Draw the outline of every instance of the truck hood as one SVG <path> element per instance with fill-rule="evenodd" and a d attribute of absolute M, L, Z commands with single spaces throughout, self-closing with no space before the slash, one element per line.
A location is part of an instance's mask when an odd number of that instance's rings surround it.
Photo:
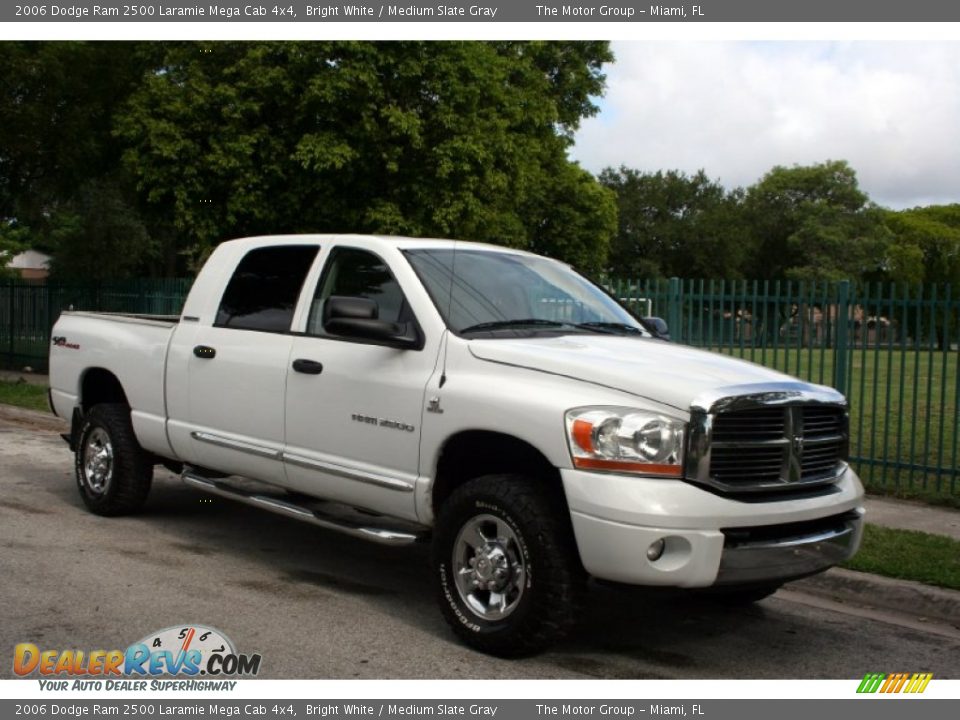
<path fill-rule="evenodd" d="M 575 335 L 543 338 L 473 340 L 469 344 L 470 353 L 479 359 L 567 377 L 612 388 L 688 411 L 694 398 L 721 387 L 797 381 L 790 377 L 753 363 L 664 341 L 607 335 Z"/>

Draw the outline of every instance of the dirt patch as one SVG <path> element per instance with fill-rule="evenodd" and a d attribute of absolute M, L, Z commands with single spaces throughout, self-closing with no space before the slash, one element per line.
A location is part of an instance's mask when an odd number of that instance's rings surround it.
<path fill-rule="evenodd" d="M 0 508 L 4 508 L 32 515 L 48 515 L 55 514 L 51 511 L 27 505 L 14 500 L 0 500 Z"/>
<path fill-rule="evenodd" d="M 0 404 L 0 421 L 12 423 L 22 427 L 26 427 L 47 432 L 66 432 L 70 429 L 67 422 L 51 414 L 8 405 Z"/>

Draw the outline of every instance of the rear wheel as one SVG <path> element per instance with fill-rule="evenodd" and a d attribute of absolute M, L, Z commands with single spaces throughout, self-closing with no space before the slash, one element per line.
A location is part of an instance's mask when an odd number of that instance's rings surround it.
<path fill-rule="evenodd" d="M 456 491 L 440 510 L 434 538 L 433 563 L 442 613 L 456 634 L 469 645 L 481 651 L 500 656 L 520 656 L 537 652 L 563 637 L 576 622 L 585 579 L 573 539 L 569 519 L 563 504 L 549 494 L 543 483 L 520 475 L 489 475 L 470 481 Z"/>
<path fill-rule="evenodd" d="M 113 516 L 128 514 L 136 511 L 143 505 L 150 490 L 153 470 L 148 457 L 137 441 L 131 425 L 129 408 L 124 404 L 110 403 L 94 406 L 83 419 L 78 434 L 75 453 L 75 475 L 81 498 L 88 509 L 98 515 Z"/>

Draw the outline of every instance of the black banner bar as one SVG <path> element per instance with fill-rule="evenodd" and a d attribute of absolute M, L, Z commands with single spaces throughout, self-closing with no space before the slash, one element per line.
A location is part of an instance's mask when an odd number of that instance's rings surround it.
<path fill-rule="evenodd" d="M 340 720 L 345 717 L 387 720 L 426 718 L 433 720 L 536 720 L 541 717 L 562 720 L 632 720 L 664 717 L 681 717 L 691 720 L 807 720 L 814 717 L 868 718 L 872 720 L 939 720 L 956 715 L 958 701 L 876 696 L 838 700 L 736 699 L 692 701 L 686 700 L 458 700 L 419 699 L 375 700 L 255 700 L 212 696 L 183 700 L 156 700 L 141 696 L 134 699 L 80 699 L 0 700 L 0 717 L 85 718 L 120 716 L 141 718 L 170 717 L 211 717 L 235 720 L 274 718 Z M 855 693 L 855 682 L 851 682 L 851 694 Z"/>
<path fill-rule="evenodd" d="M 567 2 L 552 2 L 548 0 L 487 0 L 475 3 L 441 2 L 306 2 L 299 0 L 251 3 L 220 0 L 213 2 L 192 2 L 181 0 L 122 2 L 111 0 L 66 0 L 62 2 L 28 1 L 21 3 L 3 3 L 0 7 L 0 21 L 5 22 L 526 22 L 539 23 L 576 22 L 952 22 L 960 20 L 960 4 L 941 0 L 917 0 L 907 3 L 890 0 L 806 0 L 799 2 L 760 0 L 699 0 L 695 3 L 654 4 L 626 0 Z"/>

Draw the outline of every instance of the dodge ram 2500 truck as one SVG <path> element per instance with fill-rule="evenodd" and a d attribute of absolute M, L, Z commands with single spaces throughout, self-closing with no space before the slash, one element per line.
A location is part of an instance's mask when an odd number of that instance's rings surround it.
<path fill-rule="evenodd" d="M 502 247 L 443 240 L 341 235 L 252 237 L 221 244 L 204 265 L 178 317 L 63 312 L 54 329 L 50 360 L 52 408 L 70 424 L 80 498 L 92 512 L 109 517 L 139 510 L 147 498 L 155 464 L 166 465 L 195 488 L 382 544 L 431 541 L 433 577 L 442 612 L 457 635 L 474 647 L 502 656 L 535 652 L 561 636 L 576 619 L 588 577 L 641 586 L 707 588 L 737 603 L 767 597 L 786 581 L 819 572 L 852 556 L 861 540 L 863 489 L 847 462 L 848 414 L 843 395 L 750 363 L 665 342 L 603 290 L 561 262 Z"/>

